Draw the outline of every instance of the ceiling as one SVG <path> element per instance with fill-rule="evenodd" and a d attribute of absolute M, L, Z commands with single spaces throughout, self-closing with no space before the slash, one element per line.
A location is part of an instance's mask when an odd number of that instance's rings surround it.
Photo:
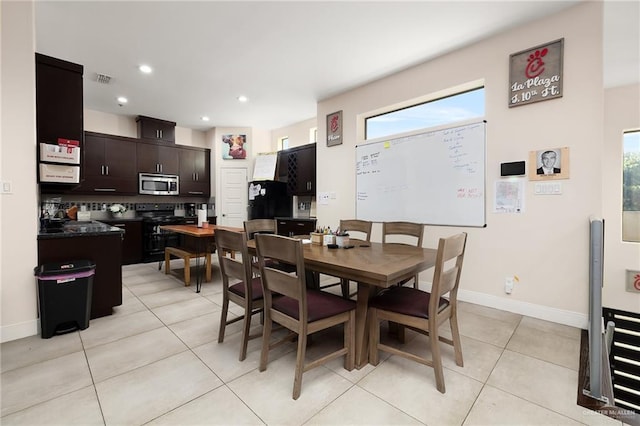
<path fill-rule="evenodd" d="M 271 129 L 287 126 L 316 116 L 316 106 L 319 101 L 425 61 L 497 33 L 573 6 L 580 1 L 420 1 L 330 2 L 166 1 L 60 1 L 40 0 L 35 2 L 36 52 L 84 65 L 84 100 L 86 109 L 131 116 L 144 115 L 177 122 L 178 126 L 201 130 L 217 127 L 251 127 Z M 629 33 L 616 23 L 609 43 L 626 55 L 613 56 L 612 61 L 622 61 L 621 67 L 627 67 Z M 615 74 L 614 86 L 631 78 L 628 72 Z M 140 64 L 149 64 L 154 71 L 146 76 L 137 69 Z M 111 76 L 109 84 L 97 83 L 97 73 Z M 117 96 L 126 96 L 129 102 L 119 106 Z M 622 11 L 616 19 L 628 19 L 628 12 Z M 249 97 L 243 104 L 236 99 L 241 95 Z M 638 81 L 637 57 L 633 73 Z M 209 122 L 202 122 L 201 116 L 211 117 Z"/>

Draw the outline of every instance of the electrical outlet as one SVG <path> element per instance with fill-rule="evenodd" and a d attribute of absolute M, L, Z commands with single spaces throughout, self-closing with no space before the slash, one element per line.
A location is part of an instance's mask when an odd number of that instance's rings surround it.
<path fill-rule="evenodd" d="M 510 276 L 505 278 L 505 293 L 507 294 L 511 294 L 513 290 L 514 284 L 514 277 Z"/>

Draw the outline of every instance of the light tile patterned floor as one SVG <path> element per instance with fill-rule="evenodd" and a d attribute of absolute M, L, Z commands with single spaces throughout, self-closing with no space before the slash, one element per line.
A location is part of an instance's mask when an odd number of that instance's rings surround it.
<path fill-rule="evenodd" d="M 259 372 L 260 339 L 251 340 L 246 361 L 238 362 L 240 321 L 228 327 L 224 343 L 217 344 L 221 305 L 221 283 L 216 269 L 213 283 L 204 283 L 201 294 L 195 293 L 195 286 L 183 287 L 180 269 L 168 276 L 157 270 L 157 264 L 142 264 L 123 267 L 123 304 L 110 316 L 91 321 L 88 329 L 46 339 L 34 336 L 2 344 L 1 425 L 241 425 L 480 425 L 617 424 L 621 423 L 576 405 L 580 335 L 578 329 L 467 303 L 460 303 L 460 319 L 465 367 L 455 366 L 452 349 L 443 344 L 447 394 L 437 392 L 432 369 L 395 356 L 381 356 L 381 364 L 349 372 L 343 369 L 341 358 L 304 374 L 302 395 L 296 402 L 291 398 L 295 359 L 295 345 L 285 345 L 271 352 L 267 371 Z M 312 358 L 337 346 L 342 340 L 341 330 L 331 330 L 315 337 L 306 354 Z M 407 346 L 416 351 L 429 351 L 426 337 L 407 331 Z M 232 314 L 241 314 L 242 310 L 232 306 Z M 256 317 L 254 331 L 260 330 Z"/>

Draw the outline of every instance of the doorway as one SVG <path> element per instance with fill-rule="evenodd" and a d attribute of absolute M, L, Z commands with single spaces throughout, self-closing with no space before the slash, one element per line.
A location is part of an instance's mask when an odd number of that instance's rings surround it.
<path fill-rule="evenodd" d="M 247 168 L 222 168 L 220 175 L 220 188 L 219 205 L 217 209 L 217 222 L 219 225 L 243 228 L 244 222 L 247 218 L 248 189 Z"/>

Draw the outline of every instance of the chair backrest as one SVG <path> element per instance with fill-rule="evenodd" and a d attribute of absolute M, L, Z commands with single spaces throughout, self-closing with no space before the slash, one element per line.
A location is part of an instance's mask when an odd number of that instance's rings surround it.
<path fill-rule="evenodd" d="M 306 324 L 306 285 L 304 261 L 303 244 L 301 240 L 277 235 L 263 234 L 255 234 L 257 255 L 264 292 L 265 308 L 268 309 L 271 305 L 272 293 L 277 293 L 297 300 L 299 305 L 299 319 Z M 265 259 L 275 260 L 279 263 L 292 265 L 296 266 L 296 272 L 289 273 L 269 266 Z"/>
<path fill-rule="evenodd" d="M 224 289 L 226 290 L 229 286 L 229 279 L 233 280 L 232 285 L 239 281 L 244 283 L 246 297 L 252 301 L 252 287 L 250 284 L 252 280 L 252 270 L 250 261 L 244 261 L 251 259 L 248 253 L 246 233 L 222 229 L 217 229 L 215 233 L 215 241 Z M 231 257 L 230 253 L 236 253 L 235 258 Z"/>
<path fill-rule="evenodd" d="M 372 222 L 368 221 L 352 219 L 353 220 L 340 220 L 340 230 L 349 233 L 350 239 L 357 239 L 366 241 L 370 242 L 372 226 Z"/>
<path fill-rule="evenodd" d="M 383 222 L 382 237 L 382 243 L 397 242 L 397 238 L 391 238 L 394 240 L 390 242 L 389 236 L 407 236 L 415 238 L 415 247 L 422 247 L 424 232 L 424 225 L 419 223 L 396 221 L 398 222 Z"/>
<path fill-rule="evenodd" d="M 277 234 L 277 221 L 274 219 L 253 219 L 251 220 L 244 221 L 244 228 L 248 239 L 254 239 L 255 233 Z"/>
<path fill-rule="evenodd" d="M 431 292 L 432 296 L 430 299 L 430 311 L 437 309 L 440 297 L 450 292 L 449 302 L 455 302 L 457 298 L 457 292 L 459 283 L 466 245 L 467 233 L 463 232 L 446 238 L 441 238 L 439 241 Z M 454 258 L 456 262 L 452 262 Z"/>

